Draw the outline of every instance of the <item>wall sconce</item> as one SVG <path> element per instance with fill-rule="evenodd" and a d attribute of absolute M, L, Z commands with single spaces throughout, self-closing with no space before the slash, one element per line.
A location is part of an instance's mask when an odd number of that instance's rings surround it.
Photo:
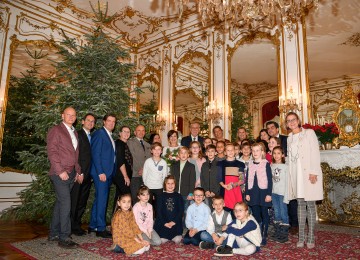
<path fill-rule="evenodd" d="M 299 98 L 295 97 L 294 96 L 293 89 L 291 85 L 290 88 L 288 92 L 288 95 L 282 96 L 280 98 L 279 103 L 280 101 L 279 109 L 280 113 L 283 113 L 285 117 L 287 113 L 290 112 L 294 112 L 301 111 L 302 109 L 302 96 L 300 93 Z"/>
<path fill-rule="evenodd" d="M 156 115 L 153 115 L 153 120 L 155 124 L 156 128 L 158 128 L 162 131 L 166 130 L 165 129 L 167 118 L 167 113 L 163 110 L 161 110 L 161 113 L 158 109 Z"/>

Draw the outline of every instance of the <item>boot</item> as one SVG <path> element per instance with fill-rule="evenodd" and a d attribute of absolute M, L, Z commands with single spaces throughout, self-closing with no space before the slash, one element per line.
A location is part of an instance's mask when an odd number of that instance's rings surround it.
<path fill-rule="evenodd" d="M 290 239 L 288 239 L 289 229 L 289 225 L 280 225 L 280 229 L 281 239 L 279 240 L 282 240 L 278 242 L 282 243 L 286 242 Z"/>
<path fill-rule="evenodd" d="M 262 231 L 261 229 L 262 233 L 261 232 L 262 236 L 262 239 L 261 246 L 265 246 L 267 243 L 267 238 L 268 228 L 268 224 L 263 224 L 262 222 Z"/>
<path fill-rule="evenodd" d="M 272 231 L 270 231 L 269 236 L 270 239 L 273 240 L 277 241 L 276 238 L 279 234 L 280 230 L 280 227 L 279 222 L 274 222 Z"/>

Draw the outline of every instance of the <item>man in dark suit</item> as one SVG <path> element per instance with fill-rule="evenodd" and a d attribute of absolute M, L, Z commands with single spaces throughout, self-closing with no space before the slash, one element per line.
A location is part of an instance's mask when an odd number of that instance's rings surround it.
<path fill-rule="evenodd" d="M 81 168 L 81 175 L 83 176 L 83 180 L 79 179 L 75 182 L 73 187 L 71 191 L 71 224 L 72 234 L 81 236 L 87 233 L 81 227 L 81 219 L 84 212 L 86 208 L 88 198 L 90 193 L 91 183 L 90 169 L 91 165 L 91 147 L 90 143 L 91 139 L 91 135 L 90 134 L 96 122 L 96 117 L 91 113 L 87 113 L 84 117 L 82 121 L 82 129 L 78 131 L 79 147 L 79 164 Z"/>
<path fill-rule="evenodd" d="M 185 146 L 189 148 L 192 141 L 196 141 L 200 142 L 201 146 L 203 146 L 203 142 L 204 140 L 200 135 L 199 137 L 200 129 L 200 124 L 197 122 L 192 122 L 190 125 L 190 131 L 191 135 L 187 136 L 182 138 L 181 142 L 181 146 Z"/>
<path fill-rule="evenodd" d="M 106 211 L 109 191 L 112 181 L 112 176 L 116 170 L 115 159 L 115 143 L 112 137 L 112 131 L 114 130 L 116 122 L 116 116 L 112 114 L 106 114 L 103 119 L 103 127 L 95 132 L 91 137 L 91 141 L 92 163 L 90 172 L 95 186 L 95 197 L 92 208 L 91 217 L 89 228 L 89 232 L 93 232 L 96 231 L 96 235 L 105 238 L 110 238 L 112 237 L 110 232 L 106 230 Z"/>
<path fill-rule="evenodd" d="M 279 134 L 279 125 L 277 122 L 273 121 L 269 121 L 267 122 L 266 123 L 266 128 L 268 132 L 268 134 L 272 137 L 277 137 L 280 139 L 282 148 L 284 152 L 285 156 L 287 156 L 287 136 Z"/>
<path fill-rule="evenodd" d="M 141 185 L 143 184 L 142 177 L 143 168 L 145 160 L 151 157 L 151 152 L 150 145 L 143 139 L 145 135 L 145 127 L 142 125 L 138 125 L 135 129 L 134 134 L 136 136 L 128 140 L 127 144 L 133 158 L 133 172 L 132 177 L 130 182 L 130 186 L 132 199 L 132 205 L 137 201 L 137 193 Z"/>
<path fill-rule="evenodd" d="M 285 156 L 287 156 L 287 136 L 279 134 L 279 125 L 277 122 L 273 121 L 268 121 L 266 124 L 266 128 L 268 132 L 268 134 L 272 137 L 276 137 L 280 138 L 282 148 L 284 152 Z M 289 222 L 292 227 L 297 227 L 298 225 L 298 220 L 297 207 L 298 207 L 296 199 L 289 201 L 288 208 Z"/>
<path fill-rule="evenodd" d="M 75 248 L 79 245 L 70 239 L 71 229 L 71 222 L 70 218 L 71 202 L 71 189 L 75 180 L 82 181 L 81 170 L 78 160 L 79 154 L 78 137 L 73 124 L 76 120 L 76 111 L 71 107 L 67 107 L 62 114 L 62 123 L 51 128 L 48 133 L 47 138 L 47 148 L 48 158 L 50 162 L 50 167 L 49 176 L 54 188 L 56 195 L 56 200 L 53 212 L 48 240 L 51 241 L 58 241 L 58 246 L 65 248 Z"/>

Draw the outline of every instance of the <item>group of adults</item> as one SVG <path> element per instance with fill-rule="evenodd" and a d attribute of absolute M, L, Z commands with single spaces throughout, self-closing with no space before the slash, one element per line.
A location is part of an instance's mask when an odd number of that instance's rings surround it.
<path fill-rule="evenodd" d="M 51 165 L 49 175 L 55 191 L 56 199 L 51 222 L 48 241 L 58 241 L 58 245 L 65 248 L 74 248 L 78 246 L 71 238 L 71 234 L 82 236 L 87 233 L 81 226 L 81 219 L 86 207 L 92 183 L 95 187 L 95 198 L 92 206 L 90 222 L 88 232 L 96 232 L 97 236 L 107 238 L 111 237 L 111 233 L 106 230 L 106 211 L 109 192 L 112 183 L 116 184 L 116 194 L 114 198 L 114 203 L 120 194 L 131 193 L 133 201 L 136 201 L 136 194 L 142 183 L 142 173 L 145 160 L 151 156 L 150 144 L 143 139 L 146 133 L 144 125 L 139 125 L 135 128 L 134 137 L 130 139 L 131 133 L 130 127 L 124 126 L 120 127 L 119 139 L 113 141 L 112 134 L 116 124 L 116 115 L 108 114 L 103 117 L 103 127 L 93 132 L 96 121 L 96 115 L 89 113 L 81 119 L 82 129 L 77 132 L 73 126 L 76 120 L 76 112 L 74 108 L 68 106 L 62 113 L 62 122 L 49 130 L 47 138 L 47 147 L 48 157 Z M 309 225 L 313 228 L 315 221 L 314 213 L 315 201 L 322 199 L 322 176 L 320 166 L 319 151 L 315 134 L 301 127 L 300 120 L 296 113 L 290 114 L 286 117 L 286 123 L 290 132 L 290 141 L 286 141 L 288 137 L 279 134 L 279 125 L 272 121 L 265 124 L 268 136 L 276 136 L 280 138 L 282 146 L 290 161 L 290 180 L 292 187 L 288 197 L 292 199 L 289 208 L 289 214 L 291 226 L 297 226 L 298 218 L 300 227 L 305 226 L 306 214 L 305 207 L 308 211 Z M 193 140 L 203 144 L 206 138 L 200 136 L 200 123 L 191 123 L 190 128 L 190 135 L 182 138 L 181 145 L 188 147 Z M 168 134 L 169 145 L 163 149 L 178 148 L 178 132 L 172 129 Z M 227 141 L 220 126 L 214 126 L 213 131 L 214 141 Z M 242 127 L 237 130 L 237 141 L 240 142 L 249 138 L 246 129 Z M 160 137 L 155 134 L 151 136 L 150 142 L 161 142 Z M 299 201 L 299 210 L 297 205 Z"/>

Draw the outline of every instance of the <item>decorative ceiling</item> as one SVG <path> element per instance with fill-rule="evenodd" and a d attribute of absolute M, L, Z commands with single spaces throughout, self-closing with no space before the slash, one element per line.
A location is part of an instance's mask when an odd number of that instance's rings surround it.
<path fill-rule="evenodd" d="M 318 10 L 312 10 L 306 20 L 307 45 L 310 83 L 316 81 L 340 77 L 344 75 L 360 74 L 360 1 L 348 0 L 323 0 Z M 170 7 L 166 7 L 166 0 L 122 0 L 108 0 L 109 14 L 119 18 L 109 25 L 111 29 L 124 37 L 128 43 L 143 44 L 151 35 L 162 35 L 180 24 L 177 17 L 177 11 L 173 1 L 169 1 Z M 246 44 L 238 48 L 234 54 L 231 66 L 231 78 L 240 84 L 258 84 L 264 82 L 276 85 L 277 79 L 277 59 L 276 48 L 268 39 L 259 39 L 250 44 Z M 81 0 L 51 0 L 53 8 L 68 8 L 88 14 L 92 12 L 89 2 L 95 7 L 98 0 L 85 1 Z M 23 59 L 14 59 L 12 74 L 19 74 L 21 69 L 24 64 Z M 20 46 L 15 55 L 22 56 L 24 49 Z M 195 9 L 193 1 L 187 13 Z M 102 8 L 105 8 L 105 1 L 100 1 Z M 197 15 L 192 14 L 192 19 Z"/>

